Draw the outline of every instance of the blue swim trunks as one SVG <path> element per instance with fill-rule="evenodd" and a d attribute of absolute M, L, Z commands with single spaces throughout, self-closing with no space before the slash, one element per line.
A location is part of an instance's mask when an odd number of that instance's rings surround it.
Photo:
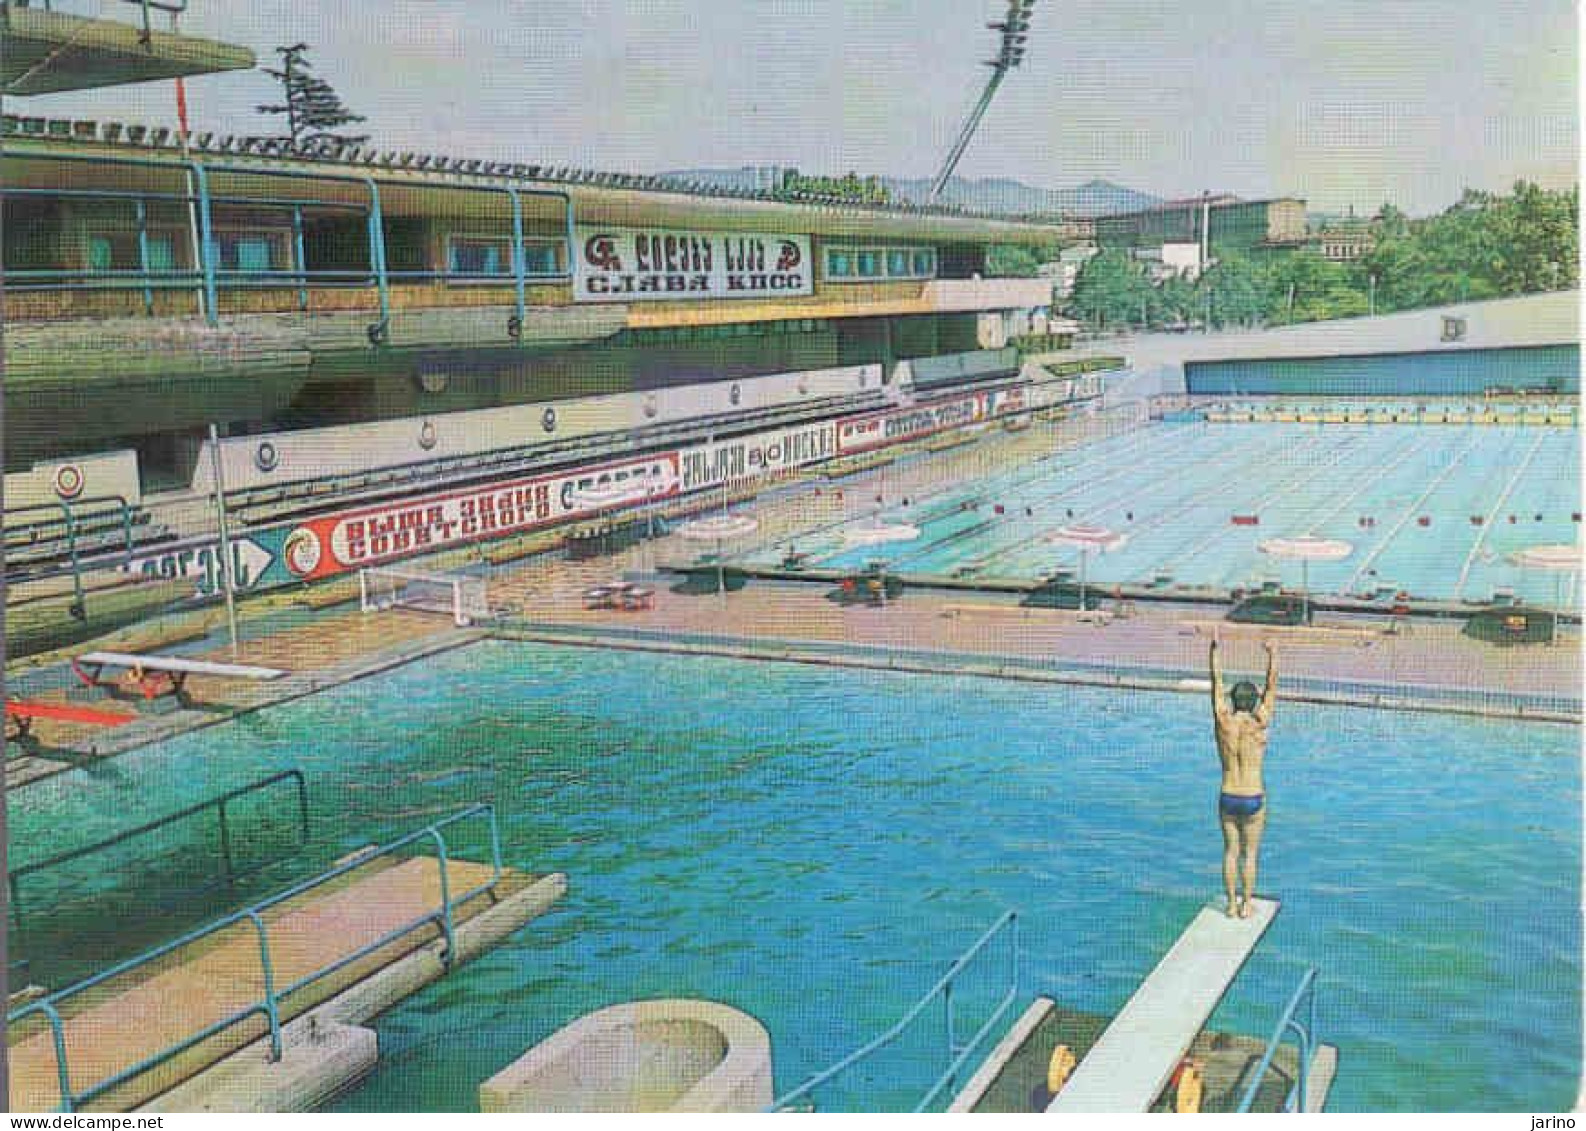
<path fill-rule="evenodd" d="M 1223 815 L 1236 818 L 1249 818 L 1261 811 L 1264 801 L 1264 795 L 1243 796 L 1221 793 L 1219 797 L 1219 810 Z"/>

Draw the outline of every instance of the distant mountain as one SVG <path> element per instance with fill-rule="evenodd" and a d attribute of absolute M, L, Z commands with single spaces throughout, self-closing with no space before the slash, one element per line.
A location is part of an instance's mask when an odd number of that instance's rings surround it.
<path fill-rule="evenodd" d="M 942 191 L 942 202 L 986 211 L 1016 214 L 1037 213 L 1064 213 L 1078 217 L 1100 216 L 1143 209 L 1161 203 L 1161 198 L 1103 180 L 1093 180 L 1069 189 L 1045 189 L 1008 178 L 969 180 L 952 177 Z M 671 170 L 658 174 L 663 177 L 696 182 L 717 187 L 744 190 L 767 187 L 774 182 L 776 170 L 768 167 L 744 167 L 737 169 L 706 168 Z M 924 204 L 929 194 L 930 179 L 881 178 L 896 199 Z"/>

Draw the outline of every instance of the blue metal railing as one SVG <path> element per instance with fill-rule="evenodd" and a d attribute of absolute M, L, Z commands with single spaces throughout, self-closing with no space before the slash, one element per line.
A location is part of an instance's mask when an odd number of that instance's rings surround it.
<path fill-rule="evenodd" d="M 954 1082 L 968 1058 L 1012 1007 L 1017 998 L 1019 957 L 1016 912 L 1010 911 L 1003 914 L 986 932 L 951 965 L 946 973 L 902 1018 L 884 1033 L 830 1067 L 816 1074 L 773 1102 L 770 1111 L 785 1111 L 807 1098 L 813 1103 L 812 1094 L 814 1090 L 897 1040 L 934 1000 L 940 997 L 944 1005 L 944 1043 L 948 1064 L 912 1110 L 924 1111 L 943 1090 Z M 989 1017 L 967 1041 L 960 1042 L 957 1032 L 953 993 L 955 983 L 974 959 L 986 950 L 995 939 L 1005 936 L 1008 940 L 1009 988 Z"/>
<path fill-rule="evenodd" d="M 1316 967 L 1306 971 L 1274 1029 L 1264 1054 L 1254 1070 L 1236 1111 L 1243 1114 L 1250 1111 L 1275 1055 L 1286 1034 L 1293 1034 L 1297 1046 L 1298 1065 L 1295 1083 L 1286 1096 L 1283 1110 L 1304 1113 L 1310 1064 L 1317 1046 Z M 1297 1016 L 1303 1003 L 1307 1007 L 1303 1023 Z"/>
<path fill-rule="evenodd" d="M 271 1061 L 281 1059 L 281 1000 L 308 985 L 370 955 L 414 931 L 430 925 L 438 927 L 446 945 L 441 960 L 449 968 L 456 954 L 454 914 L 456 907 L 494 888 L 502 876 L 499 830 L 493 805 L 474 804 L 444 819 L 349 860 L 317 876 L 124 962 L 7 1014 L 8 1026 L 36 1015 L 44 1017 L 50 1026 L 56 1056 L 60 1110 L 70 1111 L 252 1016 L 263 1015 L 267 1021 Z M 157 960 L 196 941 L 243 923 L 251 925 L 258 939 L 263 996 L 136 1063 L 79 1089 L 73 1089 L 65 1035 L 65 1022 L 57 1007 L 78 995 Z M 383 857 L 427 840 L 435 845 L 441 894 L 437 907 L 283 986 L 276 985 L 267 926 L 261 913 Z M 458 895 L 452 895 L 447 868 L 448 846 L 441 830 L 466 820 L 486 817 L 490 834 L 492 877 Z"/>
<path fill-rule="evenodd" d="M 79 527 L 84 519 L 82 509 L 101 503 L 114 504 L 115 511 L 107 507 L 92 514 L 96 515 L 119 514 L 124 540 L 123 560 L 130 561 L 134 551 L 133 516 L 135 508 L 121 495 L 106 495 L 70 500 L 63 499 L 50 503 L 29 505 L 6 510 L 4 516 L 8 535 L 20 528 L 12 522 L 18 515 L 34 512 L 61 513 L 69 568 L 73 586 L 73 601 L 70 607 L 71 614 L 79 620 L 86 619 L 86 593 L 83 585 L 78 540 Z M 53 527 L 54 519 L 24 525 Z M 13 547 L 8 544 L 6 548 L 14 553 L 23 547 Z"/>
<path fill-rule="evenodd" d="M 25 912 L 20 883 L 25 877 L 47 871 L 69 862 L 87 857 L 211 810 L 217 813 L 216 831 L 222 872 L 220 883 L 229 885 L 269 865 L 269 860 L 239 869 L 236 864 L 228 806 L 237 799 L 266 790 L 283 781 L 295 782 L 297 825 L 300 845 L 306 842 L 309 831 L 309 820 L 306 783 L 302 771 L 294 768 L 274 773 L 91 844 L 11 869 L 7 875 L 11 916 L 20 925 Z"/>
<path fill-rule="evenodd" d="M 567 191 L 505 184 L 449 183 L 433 186 L 445 190 L 506 195 L 510 207 L 511 271 L 503 273 L 475 273 L 428 270 L 389 271 L 380 185 L 413 187 L 413 181 L 323 170 L 269 168 L 226 162 L 41 152 L 10 155 L 19 160 L 47 160 L 166 169 L 186 173 L 192 188 L 188 193 L 129 190 L 18 188 L 0 190 L 0 196 L 80 196 L 133 202 L 139 242 L 139 268 L 131 270 L 20 269 L 5 273 L 18 289 L 53 290 L 143 289 L 146 313 L 153 314 L 153 290 L 190 289 L 201 292 L 204 316 L 210 325 L 218 325 L 219 290 L 250 287 L 297 287 L 299 308 L 307 309 L 307 284 L 376 288 L 380 319 L 368 329 L 372 344 L 386 342 L 390 320 L 390 287 L 392 279 L 496 283 L 514 288 L 514 313 L 507 327 L 508 337 L 521 342 L 527 312 L 526 289 L 529 282 L 565 281 L 571 277 L 574 228 L 573 200 Z M 212 211 L 215 204 L 292 208 L 295 269 L 252 271 L 225 268 L 220 264 Z M 365 214 L 368 269 L 307 269 L 304 264 L 303 209 L 352 209 Z M 149 199 L 195 205 L 190 233 L 197 249 L 197 269 L 152 269 L 148 260 L 146 204 Z M 211 192 L 210 179 L 213 173 L 257 178 L 357 184 L 366 191 L 365 204 L 311 198 L 224 196 Z M 522 198 L 539 197 L 561 201 L 563 250 L 558 271 L 529 271 L 523 248 L 525 233 Z"/>

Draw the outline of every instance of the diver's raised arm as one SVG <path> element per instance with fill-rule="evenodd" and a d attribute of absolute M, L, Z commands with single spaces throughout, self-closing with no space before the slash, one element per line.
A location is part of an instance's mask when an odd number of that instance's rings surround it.
<path fill-rule="evenodd" d="M 1270 723 L 1277 696 L 1277 678 L 1276 647 L 1273 641 L 1268 638 L 1263 644 L 1268 660 L 1265 687 L 1255 713 L 1258 720 L 1263 724 Z"/>

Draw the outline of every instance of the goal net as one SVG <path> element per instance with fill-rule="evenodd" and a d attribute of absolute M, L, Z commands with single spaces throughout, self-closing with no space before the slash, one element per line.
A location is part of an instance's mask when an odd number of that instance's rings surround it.
<path fill-rule="evenodd" d="M 484 578 L 401 568 L 371 567 L 359 571 L 361 608 L 364 613 L 395 608 L 405 608 L 450 615 L 457 626 L 467 626 L 475 620 L 488 617 L 487 584 Z"/>

